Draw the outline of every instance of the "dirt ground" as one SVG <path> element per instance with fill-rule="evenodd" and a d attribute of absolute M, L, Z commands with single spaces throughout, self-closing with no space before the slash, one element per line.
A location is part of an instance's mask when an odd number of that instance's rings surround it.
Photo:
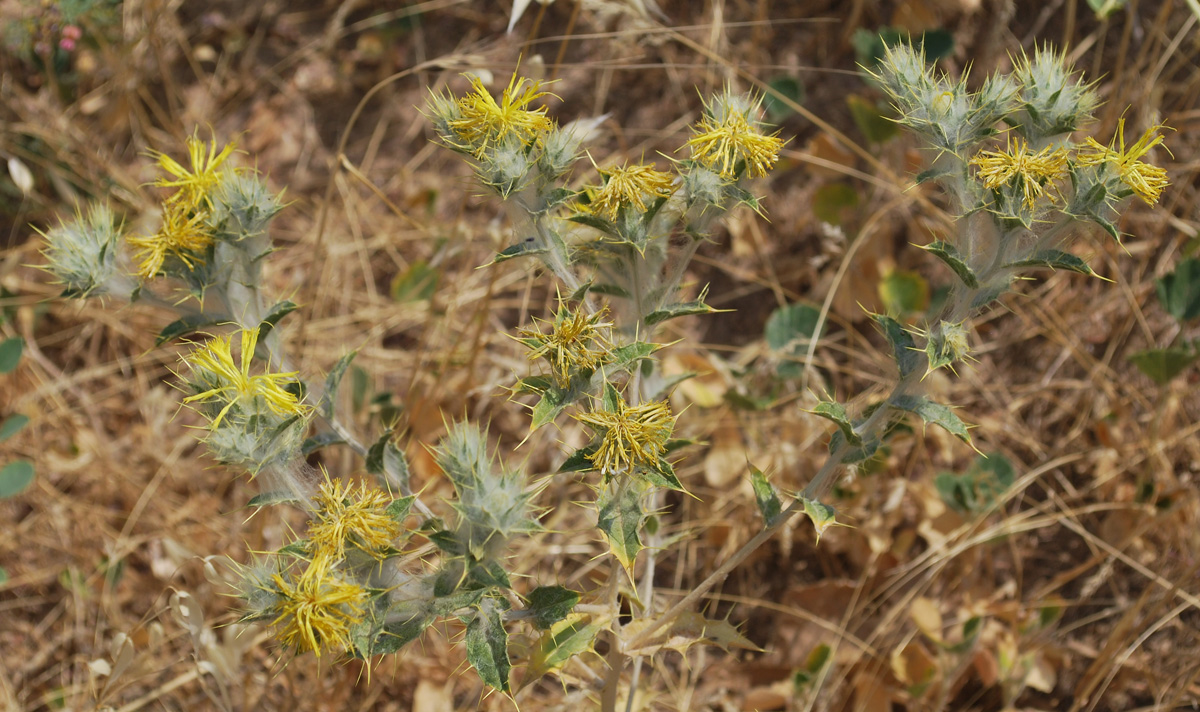
<path fill-rule="evenodd" d="M 474 184 L 470 166 L 437 144 L 422 109 L 430 91 L 464 90 L 468 70 L 501 89 L 513 71 L 554 81 L 550 112 L 559 122 L 608 115 L 588 149 L 595 161 L 674 155 L 713 90 L 786 87 L 804 109 L 771 114 L 787 144 L 776 170 L 756 185 L 765 215 L 739 214 L 699 254 L 686 282 L 710 287 L 710 305 L 730 311 L 674 322 L 664 368 L 703 374 L 674 393 L 680 432 L 704 443 L 687 451 L 678 473 L 694 496 L 668 502 L 678 545 L 660 557 L 655 579 L 665 601 L 685 593 L 762 527 L 746 467 L 751 461 L 783 489 L 799 490 L 823 461 L 830 424 L 808 414 L 814 395 L 778 373 L 763 327 L 781 305 L 830 301 L 830 319 L 814 361 L 831 393 L 859 403 L 889 383 L 891 360 L 864 310 L 880 308 L 879 280 L 902 271 L 935 290 L 950 274 L 921 250 L 948 221 L 937 190 L 911 181 L 927 158 L 910 135 L 872 141 L 852 109 L 884 101 L 859 70 L 862 44 L 886 29 L 951 39 L 940 67 L 973 83 L 1047 42 L 1064 48 L 1106 101 L 1089 132 L 1107 143 L 1121 117 L 1140 129 L 1163 121 L 1172 155 L 1155 154 L 1173 183 L 1154 211 L 1138 203 L 1120 223 L 1124 244 L 1090 233 L 1076 246 L 1103 279 L 1042 272 L 973 323 L 976 363 L 954 375 L 931 375 L 931 393 L 960 408 L 979 448 L 1012 462 L 1016 480 L 990 508 L 966 515 L 947 506 L 934 482 L 939 473 L 967 471 L 977 454 L 936 428 L 897 438 L 883 462 L 838 483 L 834 503 L 850 524 L 821 537 L 802 519 L 743 564 L 705 600 L 707 617 L 732 621 L 758 649 L 658 654 L 647 666 L 634 708 L 660 710 L 1178 710 L 1200 705 L 1200 528 L 1197 370 L 1157 386 L 1128 360 L 1134 352 L 1198 336 L 1162 311 L 1154 282 L 1200 246 L 1200 10 L 1194 2 L 1130 2 L 1105 19 L 1079 0 L 794 0 L 568 0 L 530 5 L 509 34 L 509 0 L 183 2 L 155 0 L 43 3 L 1 0 L 0 156 L 27 168 L 0 177 L 0 336 L 26 339 L 20 367 L 0 379 L 0 415 L 25 414 L 30 424 L 0 445 L 0 463 L 27 458 L 37 470 L 32 487 L 0 502 L 0 710 L 324 710 L 593 709 L 598 654 L 507 697 L 489 693 L 465 661 L 452 625 L 371 666 L 281 651 L 265 628 L 236 626 L 237 603 L 205 569 L 205 557 L 272 549 L 300 522 L 246 510 L 259 485 L 208 458 L 175 386 L 181 345 L 154 346 L 167 313 L 149 306 L 63 300 L 42 270 L 40 230 L 92 200 L 107 200 L 134 230 L 153 229 L 153 150 L 176 154 L 192 132 L 233 141 L 290 203 L 275 222 L 268 288 L 300 304 L 284 333 L 306 375 L 319 379 L 348 348 L 360 349 L 346 410 L 364 432 L 378 432 L 382 410 L 399 410 L 416 482 L 434 497 L 450 492 L 427 450 L 457 416 L 485 421 L 503 460 L 543 479 L 582 436 L 574 423 L 528 439 L 528 415 L 506 392 L 530 367 L 511 333 L 553 309 L 551 282 L 515 262 L 477 269 L 511 241 L 503 211 Z M 559 474 L 540 497 L 547 532 L 513 548 L 513 570 L 580 590 L 600 585 L 603 546 L 584 507 L 585 485 Z M 320 453 L 329 471 L 358 472 L 363 464 L 343 447 Z M 832 185 L 853 197 L 833 222 L 816 216 Z M 65 51 L 62 12 L 78 13 L 82 37 Z M 824 645 L 830 662 L 801 678 Z M 597 180 L 581 167 L 575 183 Z"/>

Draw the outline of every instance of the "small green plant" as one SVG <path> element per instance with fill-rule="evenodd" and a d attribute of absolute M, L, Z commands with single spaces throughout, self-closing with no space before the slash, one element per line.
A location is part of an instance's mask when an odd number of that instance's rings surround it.
<path fill-rule="evenodd" d="M 1129 357 L 1135 366 L 1161 387 L 1186 370 L 1200 358 L 1200 339 L 1187 339 L 1184 335 L 1184 327 L 1200 317 L 1200 260 L 1189 258 L 1180 262 L 1173 271 L 1155 282 L 1157 298 L 1161 306 L 1180 326 L 1172 344 L 1162 348 L 1153 348 L 1134 353 Z"/>

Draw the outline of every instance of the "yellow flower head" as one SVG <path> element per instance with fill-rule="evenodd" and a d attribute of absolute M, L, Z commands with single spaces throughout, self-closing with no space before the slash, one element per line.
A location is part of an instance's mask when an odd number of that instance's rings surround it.
<path fill-rule="evenodd" d="M 190 271 L 197 264 L 203 264 L 203 252 L 214 242 L 211 234 L 204 228 L 204 214 L 192 214 L 191 208 L 180 203 L 166 205 L 162 224 L 158 232 L 149 236 L 129 236 L 126 241 L 136 250 L 134 257 L 139 263 L 136 274 L 143 279 L 152 279 L 161 271 L 167 256 L 174 256 L 184 263 Z"/>
<path fill-rule="evenodd" d="M 667 442 L 673 431 L 675 419 L 667 402 L 655 401 L 631 406 L 618 398 L 615 411 L 596 410 L 589 413 L 577 414 L 574 418 L 598 431 L 602 442 L 591 458 L 594 465 L 607 476 L 638 466 L 656 468 L 660 457 L 665 451 Z"/>
<path fill-rule="evenodd" d="M 323 650 L 343 651 L 351 646 L 350 630 L 353 625 L 362 621 L 367 592 L 357 584 L 341 580 L 333 569 L 333 562 L 327 557 L 317 556 L 300 576 L 291 581 L 278 573 L 272 577 L 281 597 L 273 609 L 278 613 L 271 625 L 279 626 L 277 637 L 286 645 L 300 652 L 313 651 L 319 658 Z"/>
<path fill-rule="evenodd" d="M 312 550 L 319 556 L 341 556 L 348 545 L 356 548 L 381 561 L 403 532 L 402 525 L 386 511 L 392 500 L 382 491 L 362 483 L 356 492 L 352 483 L 339 484 L 327 477 L 315 498 L 316 511 L 313 522 L 309 525 L 308 538 Z"/>
<path fill-rule="evenodd" d="M 1157 132 L 1164 127 L 1160 124 L 1149 128 L 1127 151 L 1124 147 L 1124 119 L 1120 119 L 1113 145 L 1106 147 L 1089 136 L 1085 141 L 1087 148 L 1079 151 L 1076 158 L 1080 166 L 1088 166 L 1106 163 L 1112 166 L 1126 185 L 1146 203 L 1150 205 L 1156 204 L 1162 192 L 1169 184 L 1166 171 L 1160 167 L 1142 162 L 1141 158 L 1153 148 L 1163 143 L 1163 136 Z"/>
<path fill-rule="evenodd" d="M 606 179 L 603 186 L 596 190 L 590 203 L 587 207 L 590 212 L 615 220 L 619 214 L 620 208 L 625 205 L 632 205 L 640 212 L 644 213 L 647 209 L 645 197 L 667 197 L 671 195 L 675 178 L 673 174 L 656 170 L 653 166 L 639 163 L 599 171 Z"/>
<path fill-rule="evenodd" d="M 739 107 L 735 98 L 726 96 L 714 100 L 713 105 L 707 106 L 704 117 L 692 128 L 693 136 L 685 145 L 690 148 L 694 159 L 729 180 L 737 179 L 736 169 L 739 162 L 744 161 L 746 173 L 751 176 L 764 176 L 776 163 L 784 142 L 777 133 L 769 135 L 762 133 L 755 120 L 750 117 L 750 112 L 757 110 L 756 106 Z"/>
<path fill-rule="evenodd" d="M 512 135 L 522 142 L 539 139 L 555 125 L 546 115 L 546 107 L 528 108 L 532 101 L 551 94 L 540 90 L 541 82 L 520 78 L 514 73 L 499 102 L 491 95 L 478 77 L 471 75 L 472 90 L 458 101 L 458 117 L 448 121 L 449 126 L 476 157 L 482 157 L 488 149 Z"/>
<path fill-rule="evenodd" d="M 178 188 L 176 192 L 167 199 L 166 203 L 181 203 L 191 208 L 197 208 L 209 202 L 209 193 L 220 180 L 221 166 L 236 149 L 236 144 L 227 144 L 218 152 L 215 140 L 207 146 L 194 135 L 186 140 L 189 158 L 190 167 L 186 167 L 163 153 L 153 152 L 159 165 L 170 177 L 161 178 L 153 183 L 157 186 Z"/>
<path fill-rule="evenodd" d="M 240 330 L 241 338 L 240 365 L 235 364 L 231 351 L 231 335 L 215 337 L 184 359 L 198 379 L 198 383 L 207 386 L 207 390 L 185 398 L 184 402 L 224 401 L 225 405 L 210 424 L 215 429 L 236 403 L 260 397 L 272 413 L 281 416 L 303 415 L 309 408 L 301 403 L 295 394 L 283 386 L 295 381 L 296 372 L 250 375 L 250 368 L 259 333 L 257 328 Z"/>
<path fill-rule="evenodd" d="M 979 174 L 983 179 L 985 188 L 994 189 L 1010 184 L 1015 178 L 1020 177 L 1024 203 L 1030 210 L 1034 207 L 1038 198 L 1047 193 L 1045 188 L 1066 174 L 1068 152 L 1063 148 L 1046 147 L 1035 153 L 1030 151 L 1027 142 L 1017 137 L 1005 151 L 981 151 L 969 162 L 979 167 Z"/>
<path fill-rule="evenodd" d="M 553 376 L 557 385 L 564 388 L 570 384 L 570 370 L 594 370 L 608 359 L 613 346 L 604 333 L 612 326 L 611 322 L 602 321 L 607 314 L 607 307 L 589 315 L 581 306 L 569 311 L 564 305 L 556 316 L 549 334 L 545 334 L 539 328 L 519 330 L 519 337 L 530 347 L 529 360 L 545 357 L 551 362 Z"/>

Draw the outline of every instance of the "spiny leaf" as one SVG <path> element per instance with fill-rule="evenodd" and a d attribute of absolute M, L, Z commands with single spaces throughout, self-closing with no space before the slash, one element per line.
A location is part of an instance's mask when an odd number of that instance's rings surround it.
<path fill-rule="evenodd" d="M 974 447 L 966 424 L 948 406 L 934 402 L 925 397 L 911 396 L 900 396 L 892 399 L 889 403 L 894 408 L 916 414 L 927 424 L 934 424 L 943 428 L 967 444 Z"/>
<path fill-rule="evenodd" d="M 387 623 L 376 637 L 371 648 L 372 655 L 380 655 L 394 653 L 402 649 L 405 645 L 418 639 L 427 627 L 435 621 L 434 617 L 423 614 L 419 614 L 402 622 Z"/>
<path fill-rule="evenodd" d="M 1026 259 L 1007 264 L 1005 267 L 1046 267 L 1052 269 L 1062 269 L 1090 276 L 1095 276 L 1094 272 L 1082 258 L 1059 250 L 1046 250 L 1037 253 L 1031 257 Z"/>
<path fill-rule="evenodd" d="M 764 473 L 754 465 L 750 465 L 751 475 L 751 483 L 755 498 L 766 527 L 770 527 L 776 522 L 782 511 L 782 504 L 776 489 L 767 479 Z"/>
<path fill-rule="evenodd" d="M 954 246 L 942 241 L 936 241 L 920 248 L 936 256 L 949 266 L 966 286 L 973 289 L 979 286 L 978 279 L 974 272 Z"/>
<path fill-rule="evenodd" d="M 689 302 L 672 304 L 662 309 L 653 311 L 644 318 L 644 324 L 650 326 L 671 319 L 689 315 L 715 313 L 719 311 L 703 302 L 708 292 L 707 285 L 701 292 L 697 300 Z"/>
<path fill-rule="evenodd" d="M 294 502 L 298 501 L 295 495 L 288 491 L 271 491 L 258 494 L 247 503 L 247 507 L 259 508 L 274 505 Z"/>
<path fill-rule="evenodd" d="M 680 492 L 686 492 L 674 471 L 673 466 L 663 458 L 658 458 L 657 467 L 641 467 L 637 469 L 637 474 L 651 484 L 655 486 Z"/>
<path fill-rule="evenodd" d="M 159 346 L 174 339 L 193 333 L 202 328 L 222 323 L 228 319 L 221 317 L 216 317 L 206 314 L 192 314 L 180 318 L 172 322 L 162 329 L 156 339 L 155 346 Z"/>
<path fill-rule="evenodd" d="M 813 524 L 816 531 L 816 540 L 818 544 L 820 538 L 827 529 L 838 524 L 836 521 L 836 512 L 833 507 L 822 503 L 816 499 L 801 498 L 805 514 L 809 517 Z"/>
<path fill-rule="evenodd" d="M 636 363 L 647 358 L 662 347 L 663 345 L 641 341 L 635 342 L 613 349 L 611 353 L 611 362 L 605 366 L 608 369 L 626 370 Z"/>
<path fill-rule="evenodd" d="M 571 455 L 567 459 L 559 468 L 558 472 L 585 472 L 595 469 L 592 459 L 598 449 L 598 445 L 592 445 L 578 449 Z"/>
<path fill-rule="evenodd" d="M 260 341 L 265 341 L 267 336 L 278 324 L 283 318 L 298 308 L 298 305 L 288 300 L 283 300 L 272 306 L 260 324 L 260 331 L 259 335 Z"/>
<path fill-rule="evenodd" d="M 411 495 L 393 500 L 385 509 L 389 517 L 398 522 L 403 522 L 408 516 L 414 502 L 416 498 L 415 495 Z"/>
<path fill-rule="evenodd" d="M 501 263 L 512 259 L 542 254 L 548 252 L 547 248 L 537 246 L 536 242 L 533 237 L 510 246 L 495 255 L 489 266 Z"/>
<path fill-rule="evenodd" d="M 402 491 L 408 491 L 411 474 L 408 462 L 402 450 L 394 443 L 391 433 L 386 433 L 369 448 L 365 464 L 369 473 L 384 476 L 387 482 Z"/>
<path fill-rule="evenodd" d="M 919 367 L 920 357 L 911 334 L 896 320 L 884 314 L 871 314 L 891 346 L 893 353 L 893 357 L 897 364 L 901 378 L 906 377 Z"/>
<path fill-rule="evenodd" d="M 336 397 L 341 381 L 358 351 L 351 351 L 339 359 L 326 377 L 324 393 L 319 404 L 319 411 L 327 418 L 333 418 L 336 410 Z"/>
<path fill-rule="evenodd" d="M 567 218 L 572 222 L 582 224 L 593 228 L 607 235 L 614 237 L 620 237 L 616 227 L 613 223 L 605 219 L 588 214 L 581 213 Z"/>
<path fill-rule="evenodd" d="M 645 516 L 641 504 L 641 495 L 644 486 L 634 480 L 623 481 L 614 479 L 601 493 L 596 502 L 598 513 L 598 527 L 608 540 L 611 550 L 632 581 L 633 577 L 632 568 L 637 555 L 644 548 L 639 532 Z"/>
<path fill-rule="evenodd" d="M 649 657 L 664 650 L 672 650 L 685 655 L 689 648 L 697 644 L 712 645 L 728 652 L 733 648 L 756 651 L 760 649 L 747 639 L 728 621 L 706 619 L 701 613 L 687 612 L 681 614 L 670 623 L 657 631 L 635 649 L 626 649 L 626 654 Z M 631 639 L 638 638 L 640 632 L 657 623 L 653 618 L 637 619 L 627 625 L 623 631 Z"/>
<path fill-rule="evenodd" d="M 345 442 L 341 435 L 333 431 L 329 431 L 312 436 L 304 441 L 301 448 L 301 454 L 306 456 L 315 451 L 330 445 L 340 444 Z"/>
<path fill-rule="evenodd" d="M 511 668 L 507 648 L 507 633 L 503 626 L 501 607 L 489 599 L 484 599 L 481 608 L 468 623 L 465 638 L 467 660 L 476 670 L 484 682 L 493 688 L 505 692 L 509 692 L 509 675 Z"/>
<path fill-rule="evenodd" d="M 528 610 L 532 618 L 533 625 L 540 630 L 545 630 L 567 617 L 580 599 L 580 594 L 560 586 L 539 586 L 526 596 Z"/>
<path fill-rule="evenodd" d="M 815 408 L 808 412 L 831 421 L 836 424 L 847 442 L 854 446 L 860 446 L 863 442 L 861 436 L 857 433 L 844 408 L 841 404 L 834 402 L 819 402 Z"/>
<path fill-rule="evenodd" d="M 580 614 L 573 614 L 554 624 L 539 639 L 530 660 L 524 681 L 525 685 L 538 679 L 547 673 L 558 670 L 573 657 L 591 649 L 594 639 L 606 626 L 597 622 L 589 622 L 589 618 Z"/>

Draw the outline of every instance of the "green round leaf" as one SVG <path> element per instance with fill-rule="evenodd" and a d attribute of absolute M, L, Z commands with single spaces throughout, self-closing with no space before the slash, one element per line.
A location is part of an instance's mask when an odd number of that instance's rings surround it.
<path fill-rule="evenodd" d="M 0 343 L 0 374 L 6 374 L 14 371 L 17 367 L 23 352 L 24 342 L 20 337 L 12 337 Z"/>
<path fill-rule="evenodd" d="M 10 438 L 22 429 L 30 420 L 28 416 L 21 414 L 14 414 L 5 419 L 0 426 L 0 443 Z"/>
<path fill-rule="evenodd" d="M 26 490 L 34 479 L 34 467 L 31 462 L 24 460 L 18 460 L 5 465 L 0 471 L 0 498 L 5 498 L 17 496 Z"/>

